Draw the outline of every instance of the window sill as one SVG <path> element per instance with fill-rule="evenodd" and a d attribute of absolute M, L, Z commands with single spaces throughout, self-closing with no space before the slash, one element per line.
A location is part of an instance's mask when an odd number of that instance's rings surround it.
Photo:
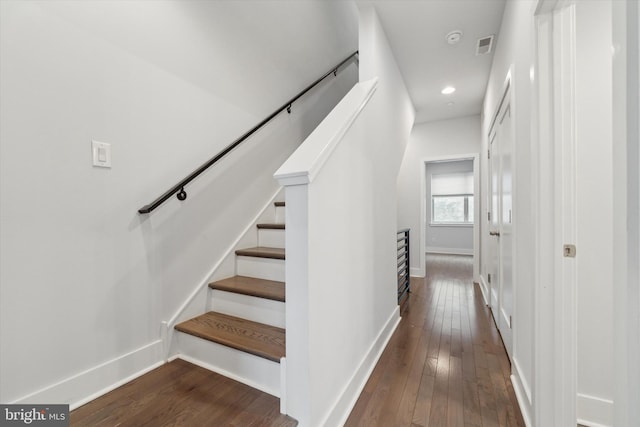
<path fill-rule="evenodd" d="M 453 227 L 470 228 L 474 226 L 474 224 L 472 223 L 429 223 L 430 228 L 431 227 Z"/>

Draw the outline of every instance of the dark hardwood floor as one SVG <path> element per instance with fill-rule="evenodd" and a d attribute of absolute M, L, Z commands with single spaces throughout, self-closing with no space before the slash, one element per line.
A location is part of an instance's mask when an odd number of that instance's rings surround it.
<path fill-rule="evenodd" d="M 472 262 L 470 257 L 452 256 L 427 256 L 427 279 L 412 280 L 412 293 L 401 308 L 402 320 L 365 387 L 345 426 L 426 426 L 437 427 L 460 426 L 524 426 L 509 377 L 510 365 L 489 310 L 484 304 L 479 287 L 472 283 Z M 279 402 L 277 398 L 180 360 L 175 360 L 71 412 L 71 426 L 84 426 L 296 426 L 296 421 L 279 413 Z"/>
<path fill-rule="evenodd" d="M 280 414 L 279 402 L 277 398 L 240 383 L 178 359 L 156 369 L 93 401 L 71 412 L 70 419 L 70 426 L 104 427 L 125 426 L 138 427 L 183 426 L 187 427 L 222 426 L 274 426 L 283 427 L 296 426 L 297 422 L 291 418 Z"/>
<path fill-rule="evenodd" d="M 379 361 L 345 425 L 350 426 L 430 426 L 437 427 L 460 426 L 525 426 L 510 381 L 510 364 L 489 309 L 485 306 L 479 287 L 472 282 L 472 258 L 463 256 L 427 255 L 427 277 L 423 279 L 412 279 L 412 293 L 401 309 L 402 320 Z"/>

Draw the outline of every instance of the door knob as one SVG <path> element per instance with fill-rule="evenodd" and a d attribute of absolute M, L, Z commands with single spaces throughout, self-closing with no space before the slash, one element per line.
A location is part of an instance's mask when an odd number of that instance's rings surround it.
<path fill-rule="evenodd" d="M 490 230 L 489 235 L 494 236 L 498 236 L 498 237 L 500 236 L 500 232 L 496 231 L 491 231 Z"/>

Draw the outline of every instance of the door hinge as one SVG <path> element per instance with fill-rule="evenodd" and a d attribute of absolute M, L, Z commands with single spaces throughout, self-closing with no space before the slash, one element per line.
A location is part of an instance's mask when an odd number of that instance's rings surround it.
<path fill-rule="evenodd" d="M 576 246 L 571 244 L 565 244 L 563 247 L 563 256 L 566 257 L 575 258 L 576 256 Z"/>
<path fill-rule="evenodd" d="M 509 326 L 511 330 L 513 326 L 513 322 L 511 314 L 509 317 Z"/>
<path fill-rule="evenodd" d="M 489 272 L 488 277 L 488 282 L 491 283 L 491 275 Z"/>
<path fill-rule="evenodd" d="M 491 158 L 490 154 L 490 150 L 487 150 L 487 159 L 490 159 Z"/>
<path fill-rule="evenodd" d="M 488 212 L 488 221 L 491 221 L 491 212 Z"/>

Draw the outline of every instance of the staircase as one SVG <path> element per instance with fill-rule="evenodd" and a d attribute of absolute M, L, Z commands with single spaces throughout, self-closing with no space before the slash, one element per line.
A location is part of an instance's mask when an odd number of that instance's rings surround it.
<path fill-rule="evenodd" d="M 285 356 L 285 248 L 284 202 L 274 202 L 275 219 L 273 223 L 257 224 L 258 246 L 235 250 L 235 276 L 209 283 L 207 301 L 208 312 L 175 325 L 175 338 L 179 351 L 179 357 L 242 382 L 280 398 L 284 368 L 281 364 Z"/>

